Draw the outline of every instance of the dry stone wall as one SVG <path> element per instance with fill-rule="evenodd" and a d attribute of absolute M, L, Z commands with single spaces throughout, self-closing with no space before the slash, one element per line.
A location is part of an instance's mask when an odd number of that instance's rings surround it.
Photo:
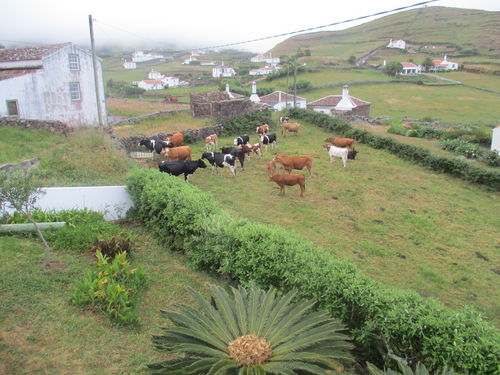
<path fill-rule="evenodd" d="M 207 92 L 203 93 L 191 94 L 190 97 L 191 112 L 193 117 L 210 117 L 218 121 L 227 121 L 251 112 L 255 110 L 253 103 L 248 98 L 240 99 L 230 99 L 229 95 L 225 92 Z"/>
<path fill-rule="evenodd" d="M 0 117 L 0 126 L 8 126 L 24 128 L 43 129 L 47 130 L 51 132 L 59 132 L 65 134 L 65 135 L 73 130 L 70 126 L 60 121 L 42 120 L 35 120 L 23 119 L 7 117 Z"/>

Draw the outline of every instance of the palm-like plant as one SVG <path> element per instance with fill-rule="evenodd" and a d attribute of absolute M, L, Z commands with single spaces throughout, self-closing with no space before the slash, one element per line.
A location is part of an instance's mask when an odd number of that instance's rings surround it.
<path fill-rule="evenodd" d="M 296 290 L 283 295 L 278 295 L 275 289 L 264 291 L 253 286 L 248 291 L 241 286 L 237 289 L 231 287 L 232 295 L 220 287 L 211 286 L 212 302 L 190 289 L 190 294 L 198 305 L 198 309 L 182 305 L 179 312 L 162 311 L 162 315 L 171 320 L 173 326 L 164 329 L 163 335 L 153 337 L 154 346 L 171 354 L 183 354 L 173 359 L 147 366 L 153 374 L 256 374 L 329 374 L 342 371 L 342 362 L 351 360 L 350 350 L 353 346 L 347 341 L 349 337 L 339 332 L 345 328 L 326 312 L 313 310 L 314 301 L 292 302 L 296 294 Z"/>
<path fill-rule="evenodd" d="M 419 362 L 416 366 L 415 371 L 414 371 L 408 366 L 400 361 L 397 361 L 400 371 L 395 371 L 391 369 L 383 370 L 378 369 L 377 367 L 370 363 L 366 364 L 369 371 L 370 375 L 430 375 L 430 373 L 425 366 Z M 454 375 L 453 369 L 448 369 L 447 367 L 434 373 L 434 375 Z"/>

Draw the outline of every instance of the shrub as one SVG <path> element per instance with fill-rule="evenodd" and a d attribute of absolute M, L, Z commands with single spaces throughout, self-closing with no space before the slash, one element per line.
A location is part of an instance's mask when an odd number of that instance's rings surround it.
<path fill-rule="evenodd" d="M 473 144 L 463 140 L 459 139 L 453 139 L 449 140 L 442 140 L 441 145 L 442 149 L 449 151 L 455 154 L 464 156 L 468 158 L 477 158 L 481 156 L 482 152 L 481 148 L 477 144 Z"/>
<path fill-rule="evenodd" d="M 132 246 L 130 238 L 121 233 L 109 237 L 104 239 L 95 238 L 93 248 L 92 246 L 92 250 L 96 255 L 99 251 L 102 255 L 114 260 L 116 255 L 125 252 L 130 256 L 132 252 Z"/>
<path fill-rule="evenodd" d="M 271 117 L 272 113 L 269 109 L 264 109 L 266 110 L 252 112 L 232 119 L 223 123 L 223 135 L 238 135 L 243 134 L 247 132 L 255 132 L 255 128 L 260 125 L 267 123 L 271 128 L 275 128 L 275 124 Z"/>
<path fill-rule="evenodd" d="M 498 152 L 499 151 L 492 150 L 494 151 L 490 151 L 483 155 L 483 159 L 489 166 L 496 167 L 500 167 L 500 156 Z"/>
<path fill-rule="evenodd" d="M 85 306 L 89 306 L 96 310 L 102 311 L 114 322 L 121 325 L 134 325 L 138 323 L 139 319 L 134 309 L 137 303 L 140 289 L 146 287 L 146 273 L 139 267 L 133 269 L 126 259 L 127 253 L 125 252 L 117 254 L 110 264 L 109 258 L 97 251 L 97 270 L 88 270 L 84 279 L 77 283 L 76 287 L 72 290 L 70 297 L 70 301 L 81 307 Z"/>
<path fill-rule="evenodd" d="M 407 135 L 408 129 L 406 129 L 402 123 L 394 123 L 390 125 L 390 126 L 387 130 L 388 133 L 403 135 Z"/>

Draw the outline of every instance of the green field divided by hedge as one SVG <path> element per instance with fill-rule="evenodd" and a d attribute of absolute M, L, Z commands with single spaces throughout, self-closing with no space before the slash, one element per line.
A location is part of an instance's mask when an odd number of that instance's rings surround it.
<path fill-rule="evenodd" d="M 496 329 L 482 319 L 478 313 L 469 307 L 459 311 L 449 309 L 433 298 L 424 298 L 414 292 L 385 287 L 366 276 L 347 260 L 336 259 L 311 243 L 294 234 L 276 226 L 257 223 L 249 220 L 233 217 L 223 210 L 211 195 L 177 178 L 152 170 L 136 170 L 127 177 L 127 186 L 135 205 L 135 215 L 143 221 L 146 227 L 165 243 L 169 243 L 184 251 L 192 263 L 198 268 L 219 273 L 243 284 L 247 284 L 252 280 L 262 287 L 274 286 L 283 291 L 298 288 L 301 297 L 317 299 L 321 307 L 328 310 L 347 325 L 359 349 L 358 359 L 381 363 L 385 360 L 380 352 L 386 352 L 386 344 L 399 356 L 408 359 L 412 362 L 421 361 L 429 368 L 435 369 L 448 364 L 459 373 L 482 374 L 496 374 L 500 358 L 500 335 Z"/>

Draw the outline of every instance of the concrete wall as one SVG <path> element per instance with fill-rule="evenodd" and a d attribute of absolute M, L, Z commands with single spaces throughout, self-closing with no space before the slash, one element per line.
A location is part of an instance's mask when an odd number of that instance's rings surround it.
<path fill-rule="evenodd" d="M 492 140 L 491 147 L 491 151 L 496 151 L 500 153 L 500 126 L 497 126 L 497 127 L 493 129 Z"/>
<path fill-rule="evenodd" d="M 88 209 L 104 213 L 105 220 L 116 220 L 125 217 L 127 210 L 133 206 L 131 199 L 124 186 L 97 186 L 95 187 L 66 187 L 44 188 L 45 193 L 36 203 L 36 207 L 45 211 L 52 210 L 56 211 L 72 209 Z M 7 207 L 6 212 L 12 213 L 12 208 Z"/>

